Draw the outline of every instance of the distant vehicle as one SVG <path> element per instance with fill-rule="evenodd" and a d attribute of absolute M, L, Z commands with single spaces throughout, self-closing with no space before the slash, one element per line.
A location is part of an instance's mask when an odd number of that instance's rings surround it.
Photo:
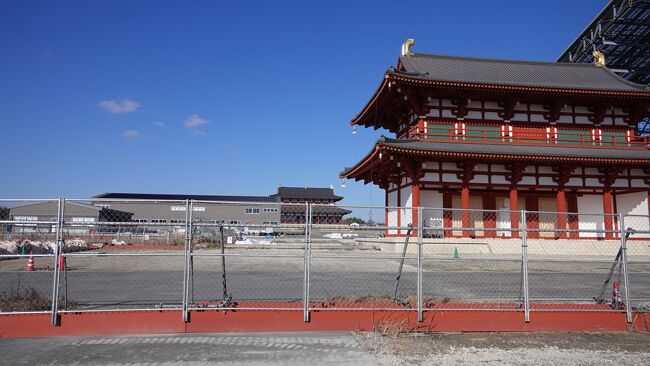
<path fill-rule="evenodd" d="M 360 224 L 355 222 L 352 223 L 348 226 L 353 227 L 360 227 Z"/>

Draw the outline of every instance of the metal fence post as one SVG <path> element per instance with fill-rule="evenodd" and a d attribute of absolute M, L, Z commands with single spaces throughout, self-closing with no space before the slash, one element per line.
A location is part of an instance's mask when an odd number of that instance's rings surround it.
<path fill-rule="evenodd" d="M 303 302 L 304 322 L 309 322 L 310 320 L 309 304 L 310 298 L 309 294 L 310 288 L 310 273 L 311 251 L 311 203 L 305 203 L 305 236 L 304 259 L 304 273 L 303 296 Z"/>
<path fill-rule="evenodd" d="M 418 248 L 417 269 L 417 289 L 416 294 L 417 308 L 417 312 L 418 322 L 422 322 L 423 320 L 423 263 L 422 259 L 423 255 L 423 232 L 424 228 L 423 223 L 423 211 L 421 206 L 418 206 L 417 239 Z"/>
<path fill-rule="evenodd" d="M 629 292 L 629 287 L 628 270 L 627 266 L 628 262 L 627 257 L 627 250 L 626 246 L 627 236 L 626 238 L 627 231 L 625 228 L 624 218 L 624 214 L 619 213 L 619 227 L 620 231 L 622 262 L 622 266 L 624 282 L 624 292 L 626 307 L 625 305 L 626 315 L 626 319 L 627 323 L 632 323 L 632 309 Z"/>
<path fill-rule="evenodd" d="M 530 322 L 530 312 L 529 295 L 528 272 L 528 255 L 527 250 L 528 246 L 527 241 L 527 229 L 526 214 L 526 210 L 521 210 L 520 228 L 521 232 L 522 262 L 522 285 L 524 305 L 524 318 L 525 322 Z"/>
<path fill-rule="evenodd" d="M 52 325 L 56 326 L 59 325 L 58 305 L 59 295 L 59 288 L 60 278 L 59 267 L 60 253 L 62 249 L 63 235 L 63 219 L 65 199 L 59 198 L 57 208 L 56 237 L 54 248 L 54 256 L 53 283 L 52 296 L 51 319 Z"/>
<path fill-rule="evenodd" d="M 189 281 L 190 277 L 189 273 L 190 269 L 191 244 L 192 238 L 192 211 L 193 205 L 190 200 L 186 200 L 186 210 L 185 241 L 185 246 L 184 267 L 183 288 L 182 311 L 182 317 L 184 322 L 189 322 L 189 290 L 190 286 Z"/>

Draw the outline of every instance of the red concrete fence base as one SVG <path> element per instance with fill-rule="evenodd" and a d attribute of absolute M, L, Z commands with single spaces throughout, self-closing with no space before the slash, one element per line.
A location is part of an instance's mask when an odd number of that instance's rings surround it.
<path fill-rule="evenodd" d="M 190 312 L 190 322 L 183 323 L 180 310 L 161 310 L 157 311 L 119 311 L 62 313 L 59 327 L 50 324 L 50 314 L 12 314 L 0 315 L 0 338 L 27 338 L 32 337 L 137 334 L 190 333 L 211 332 L 272 332 L 305 331 L 367 331 L 392 332 L 396 331 L 411 332 L 603 332 L 646 331 L 650 330 L 650 317 L 645 313 L 635 313 L 633 324 L 627 325 L 624 313 L 584 312 L 579 311 L 563 312 L 533 312 L 529 323 L 523 322 L 523 313 L 510 311 L 456 310 L 434 310 L 425 312 L 424 322 L 418 323 L 415 312 L 393 311 L 312 311 L 310 322 L 304 322 L 302 311 L 251 310 L 231 311 L 207 310 Z"/>

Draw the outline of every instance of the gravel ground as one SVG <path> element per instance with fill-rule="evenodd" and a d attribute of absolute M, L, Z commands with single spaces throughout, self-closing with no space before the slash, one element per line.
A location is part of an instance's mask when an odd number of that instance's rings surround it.
<path fill-rule="evenodd" d="M 632 333 L 606 334 L 530 333 L 477 333 L 383 336 L 377 333 L 364 333 L 355 333 L 355 338 L 366 351 L 375 357 L 379 365 L 391 366 L 396 365 L 558 365 L 650 365 L 650 334 Z"/>

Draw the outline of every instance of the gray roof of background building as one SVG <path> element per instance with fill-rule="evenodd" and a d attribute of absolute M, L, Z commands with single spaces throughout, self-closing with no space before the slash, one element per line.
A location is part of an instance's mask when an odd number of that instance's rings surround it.
<path fill-rule="evenodd" d="M 133 199 L 156 200 L 189 200 L 206 201 L 229 202 L 277 202 L 276 198 L 272 196 L 243 196 L 221 195 L 202 195 L 180 194 L 161 194 L 139 193 L 103 193 L 92 198 L 113 199 Z"/>
<path fill-rule="evenodd" d="M 597 67 L 593 64 L 576 64 L 572 63 L 519 61 L 477 58 L 444 56 L 425 54 L 415 54 L 400 57 L 400 61 L 404 68 L 404 72 L 392 69 L 387 73 L 419 79 L 437 81 L 447 81 L 467 83 L 516 86 L 526 86 L 550 88 L 622 91 L 631 92 L 648 91 L 646 86 L 630 82 L 620 77 L 605 67 Z"/>
<path fill-rule="evenodd" d="M 494 154 L 517 156 L 538 156 L 580 158 L 611 159 L 623 159 L 650 160 L 650 150 L 636 149 L 589 148 L 573 147 L 563 147 L 559 145 L 540 146 L 536 145 L 496 144 L 470 143 L 463 143 L 459 141 L 449 142 L 432 142 L 409 139 L 393 139 L 382 136 L 378 141 L 376 145 L 425 151 L 459 153 Z"/>
<path fill-rule="evenodd" d="M 316 199 L 327 200 L 340 200 L 344 197 L 336 196 L 332 188 L 322 188 L 300 187 L 278 187 L 278 193 L 272 196 L 279 196 L 280 198 L 295 199 L 312 200 Z"/>

